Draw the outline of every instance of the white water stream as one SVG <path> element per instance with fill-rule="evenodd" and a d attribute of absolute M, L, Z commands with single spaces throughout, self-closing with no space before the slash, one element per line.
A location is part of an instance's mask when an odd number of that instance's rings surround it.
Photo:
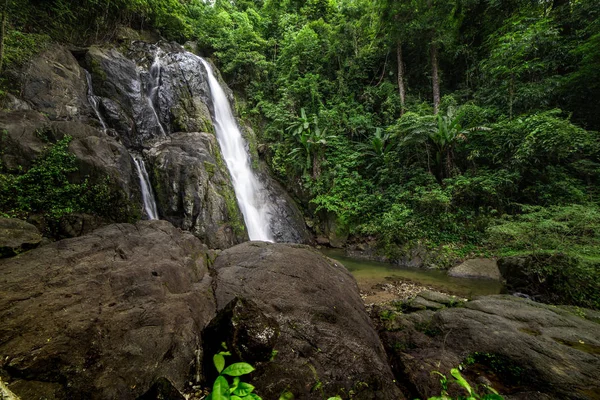
<path fill-rule="evenodd" d="M 152 189 L 147 171 L 145 167 L 145 163 L 141 158 L 133 157 L 133 159 L 136 165 L 141 188 L 142 192 L 142 197 L 143 201 L 144 209 L 147 215 L 150 220 L 154 220 L 159 219 L 155 198 Z"/>
<path fill-rule="evenodd" d="M 146 95 L 147 101 L 149 106 L 153 112 L 156 120 L 157 125 L 162 135 L 166 136 L 165 130 L 160 120 L 159 115 L 157 111 L 158 95 L 158 91 L 160 84 L 160 76 L 161 70 L 160 57 L 158 51 L 155 55 L 154 61 L 149 70 L 149 72 L 151 79 L 151 85 L 147 88 Z"/>
<path fill-rule="evenodd" d="M 244 140 L 234 117 L 228 100 L 222 88 L 214 75 L 210 64 L 200 57 L 194 56 L 200 60 L 206 69 L 214 108 L 214 124 L 219 144 L 231 176 L 238 204 L 244 217 L 250 240 L 274 241 L 271 231 L 271 216 L 270 207 L 264 196 L 265 190 L 251 168 L 249 155 L 246 149 Z"/>
<path fill-rule="evenodd" d="M 94 95 L 93 90 L 91 74 L 85 69 L 85 74 L 88 87 L 87 96 L 88 96 L 88 100 L 90 104 L 94 110 L 97 117 L 100 122 L 103 129 L 105 131 L 107 130 L 107 126 L 105 122 L 100 113 L 98 103 L 98 98 Z"/>

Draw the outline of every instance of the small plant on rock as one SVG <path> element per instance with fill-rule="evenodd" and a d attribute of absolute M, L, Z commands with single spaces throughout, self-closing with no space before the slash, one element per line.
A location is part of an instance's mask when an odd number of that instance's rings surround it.
<path fill-rule="evenodd" d="M 240 376 L 246 375 L 256 370 L 250 364 L 242 362 L 235 363 L 225 367 L 225 356 L 230 356 L 231 352 L 223 351 L 213 356 L 213 363 L 219 374 L 214 383 L 211 392 L 206 400 L 262 400 L 261 397 L 253 393 L 255 387 L 248 383 L 241 381 Z M 227 377 L 233 378 L 233 382 L 229 382 Z"/>
<path fill-rule="evenodd" d="M 451 374 L 454 380 L 450 381 L 448 379 L 445 375 L 437 371 L 432 371 L 441 377 L 440 381 L 442 388 L 440 396 L 431 397 L 427 400 L 503 400 L 503 397 L 498 394 L 494 389 L 489 386 L 485 385 L 485 389 L 491 393 L 480 395 L 473 390 L 470 385 L 462 376 L 457 368 L 451 369 Z M 455 399 L 454 399 L 448 395 L 448 384 L 453 382 L 465 389 L 468 394 L 467 396 L 459 396 Z"/>

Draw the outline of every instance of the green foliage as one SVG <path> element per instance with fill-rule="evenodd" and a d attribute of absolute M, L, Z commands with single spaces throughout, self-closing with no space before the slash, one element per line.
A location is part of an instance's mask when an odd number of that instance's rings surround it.
<path fill-rule="evenodd" d="M 34 55 L 44 48 L 50 40 L 49 36 L 44 34 L 26 33 L 17 30 L 11 29 L 7 33 L 5 39 L 5 48 L 4 59 L 5 67 L 9 69 L 13 68 L 20 67 Z"/>
<path fill-rule="evenodd" d="M 458 368 L 451 369 L 451 374 L 454 379 L 449 381 L 447 377 L 438 371 L 431 372 L 437 374 L 441 377 L 440 382 L 442 387 L 442 391 L 440 396 L 431 397 L 427 400 L 452 400 L 454 399 L 448 395 L 448 385 L 452 383 L 456 384 L 465 390 L 468 394 L 465 396 L 457 396 L 454 400 L 502 400 L 503 398 L 491 387 L 484 385 L 484 390 L 489 393 L 481 395 L 480 396 L 462 376 Z"/>
<path fill-rule="evenodd" d="M 498 250 L 500 254 L 561 252 L 567 254 L 571 254 L 591 260 L 600 259 L 600 210 L 598 206 L 593 204 L 585 205 L 570 204 L 572 205 L 547 207 L 533 206 L 523 206 L 523 213 L 515 216 L 506 215 L 488 228 L 489 244 Z"/>
<path fill-rule="evenodd" d="M 251 373 L 255 370 L 250 364 L 242 362 L 235 363 L 225 367 L 225 356 L 230 356 L 231 352 L 223 351 L 213 355 L 213 363 L 219 374 L 213 383 L 212 390 L 207 399 L 214 400 L 261 400 L 261 397 L 253 393 L 255 388 L 254 386 L 248 383 L 241 381 L 240 377 Z M 228 381 L 228 377 L 232 378 L 232 381 Z"/>
<path fill-rule="evenodd" d="M 72 137 L 67 136 L 47 148 L 43 154 L 38 157 L 29 169 L 16 173 L 0 170 L 0 212 L 5 216 L 25 219 L 32 214 L 43 215 L 50 225 L 56 225 L 62 217 L 72 213 L 91 213 L 123 220 L 128 218 L 123 214 L 122 199 L 110 190 L 110 182 L 108 178 L 102 182 L 95 184 L 90 183 L 87 179 L 74 183 L 71 176 L 78 171 L 75 156 L 69 152 L 68 147 Z"/>

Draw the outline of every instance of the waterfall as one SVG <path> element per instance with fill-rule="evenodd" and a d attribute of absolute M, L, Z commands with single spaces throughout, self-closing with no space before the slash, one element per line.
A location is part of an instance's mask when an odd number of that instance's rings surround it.
<path fill-rule="evenodd" d="M 214 124 L 218 141 L 232 179 L 236 197 L 247 227 L 250 240 L 274 241 L 270 226 L 271 222 L 270 207 L 264 195 L 265 191 L 250 166 L 250 158 L 245 146 L 243 138 L 232 112 L 230 105 L 222 88 L 214 75 L 210 64 L 200 57 L 194 56 L 200 60 L 206 69 L 214 110 Z"/>
<path fill-rule="evenodd" d="M 147 171 L 145 167 L 144 161 L 140 158 L 132 157 L 136 165 L 137 170 L 140 182 L 140 186 L 142 191 L 142 197 L 143 201 L 144 209 L 147 215 L 150 220 L 154 220 L 158 219 L 158 213 L 155 198 L 152 189 Z"/>
<path fill-rule="evenodd" d="M 147 101 L 150 108 L 152 110 L 156 120 L 158 128 L 163 136 L 167 136 L 165 130 L 160 120 L 159 115 L 157 111 L 158 95 L 158 91 L 160 84 L 160 78 L 161 68 L 160 59 L 158 50 L 155 55 L 154 61 L 149 70 L 151 81 L 147 88 L 146 95 Z"/>
<path fill-rule="evenodd" d="M 105 122 L 100 113 L 98 103 L 98 98 L 94 95 L 93 90 L 91 74 L 86 70 L 84 69 L 88 88 L 87 94 L 88 100 L 90 104 L 94 110 L 97 117 L 100 122 L 103 129 L 105 131 L 107 130 L 107 126 Z"/>

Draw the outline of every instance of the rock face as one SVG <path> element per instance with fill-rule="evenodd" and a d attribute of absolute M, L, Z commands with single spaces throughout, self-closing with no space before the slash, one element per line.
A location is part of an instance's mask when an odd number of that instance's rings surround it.
<path fill-rule="evenodd" d="M 598 399 L 600 384 L 597 378 L 600 374 L 600 324 L 586 319 L 564 309 L 506 295 L 485 296 L 460 307 L 448 307 L 436 312 L 427 310 L 408 314 L 395 314 L 394 318 L 387 317 L 386 327 L 381 334 L 393 362 L 397 378 L 413 397 L 426 398 L 440 393 L 439 377 L 430 371 L 439 371 L 449 376 L 449 370 L 461 364 L 466 367 L 462 373 L 475 387 L 478 382 L 490 381 L 493 387 L 509 399 Z M 459 393 L 457 387 L 451 386 L 454 396 Z"/>
<path fill-rule="evenodd" d="M 95 93 L 100 99 L 100 109 L 106 116 L 107 123 L 119 133 L 128 147 L 139 148 L 155 139 L 163 137 L 173 132 L 213 132 L 208 104 L 210 104 L 210 91 L 206 77 L 206 71 L 201 67 L 197 57 L 190 53 L 186 53 L 182 47 L 165 43 L 158 45 L 152 45 L 142 42 L 133 42 L 128 49 L 126 55 L 113 48 L 91 47 L 86 56 L 86 63 L 92 75 Z"/>
<path fill-rule="evenodd" d="M 272 207 L 272 222 L 271 229 L 274 235 L 275 241 L 281 243 L 295 243 L 310 244 L 313 242 L 312 237 L 307 228 L 303 216 L 295 202 L 291 197 L 275 179 L 271 178 L 267 173 L 261 173 L 260 178 L 268 192 L 267 197 Z"/>
<path fill-rule="evenodd" d="M 174 227 L 166 221 L 143 221 L 135 225 L 117 224 L 98 229 L 88 235 L 56 242 L 0 262 L 0 377 L 16 395 L 23 399 L 134 399 L 179 398 L 178 393 L 190 382 L 211 383 L 212 357 L 226 341 L 234 357 L 252 362 L 257 369 L 251 376 L 259 394 L 265 399 L 276 398 L 286 390 L 301 398 L 319 399 L 337 394 L 346 396 L 353 391 L 353 399 L 403 399 L 396 387 L 381 343 L 364 310 L 354 279 L 345 269 L 304 246 L 247 242 L 222 252 L 211 267 L 216 255 L 191 234 Z"/>
<path fill-rule="evenodd" d="M 40 233 L 35 226 L 18 219 L 6 218 L 0 218 L 0 258 L 13 256 L 22 252 L 36 247 L 40 244 L 42 237 Z"/>
<path fill-rule="evenodd" d="M 47 115 L 51 120 L 67 120 L 78 119 L 82 116 L 90 115 L 92 110 L 87 100 L 87 90 L 84 72 L 70 52 L 64 47 L 57 45 L 53 45 L 37 57 L 34 61 L 29 64 L 21 76 L 22 94 L 23 99 L 32 105 L 34 109 Z"/>
<path fill-rule="evenodd" d="M 132 399 L 144 394 L 157 378 L 166 377 L 180 390 L 191 374 L 193 362 L 199 354 L 201 330 L 215 314 L 215 307 L 207 265 L 210 252 L 193 236 L 174 227 L 166 221 L 149 221 L 131 225 L 112 225 L 95 231 L 91 234 L 50 244 L 0 263 L 0 376 L 11 384 L 8 388 L 24 399 Z"/>
<path fill-rule="evenodd" d="M 254 301 L 265 315 L 274 319 L 279 325 L 280 334 L 274 349 L 277 353 L 272 362 L 257 365 L 257 370 L 253 375 L 253 381 L 261 387 L 260 394 L 265 398 L 278 398 L 286 389 L 298 398 L 325 398 L 354 391 L 354 399 L 403 399 L 402 395 L 393 383 L 391 373 L 379 340 L 366 315 L 354 279 L 344 267 L 329 261 L 315 251 L 305 246 L 248 242 L 220 253 L 214 265 L 217 307 L 222 310 L 235 297 L 247 298 Z"/>
<path fill-rule="evenodd" d="M 192 232 L 211 248 L 227 248 L 248 239 L 242 215 L 239 210 L 229 174 L 223 161 L 215 136 L 207 133 L 176 133 L 169 138 L 159 142 L 146 153 L 155 192 L 163 217 L 175 225 Z"/>
<path fill-rule="evenodd" d="M 451 268 L 448 272 L 448 275 L 455 277 L 466 278 L 473 278 L 498 280 L 502 279 L 496 260 L 483 258 L 473 258 L 465 261 L 459 265 Z"/>

